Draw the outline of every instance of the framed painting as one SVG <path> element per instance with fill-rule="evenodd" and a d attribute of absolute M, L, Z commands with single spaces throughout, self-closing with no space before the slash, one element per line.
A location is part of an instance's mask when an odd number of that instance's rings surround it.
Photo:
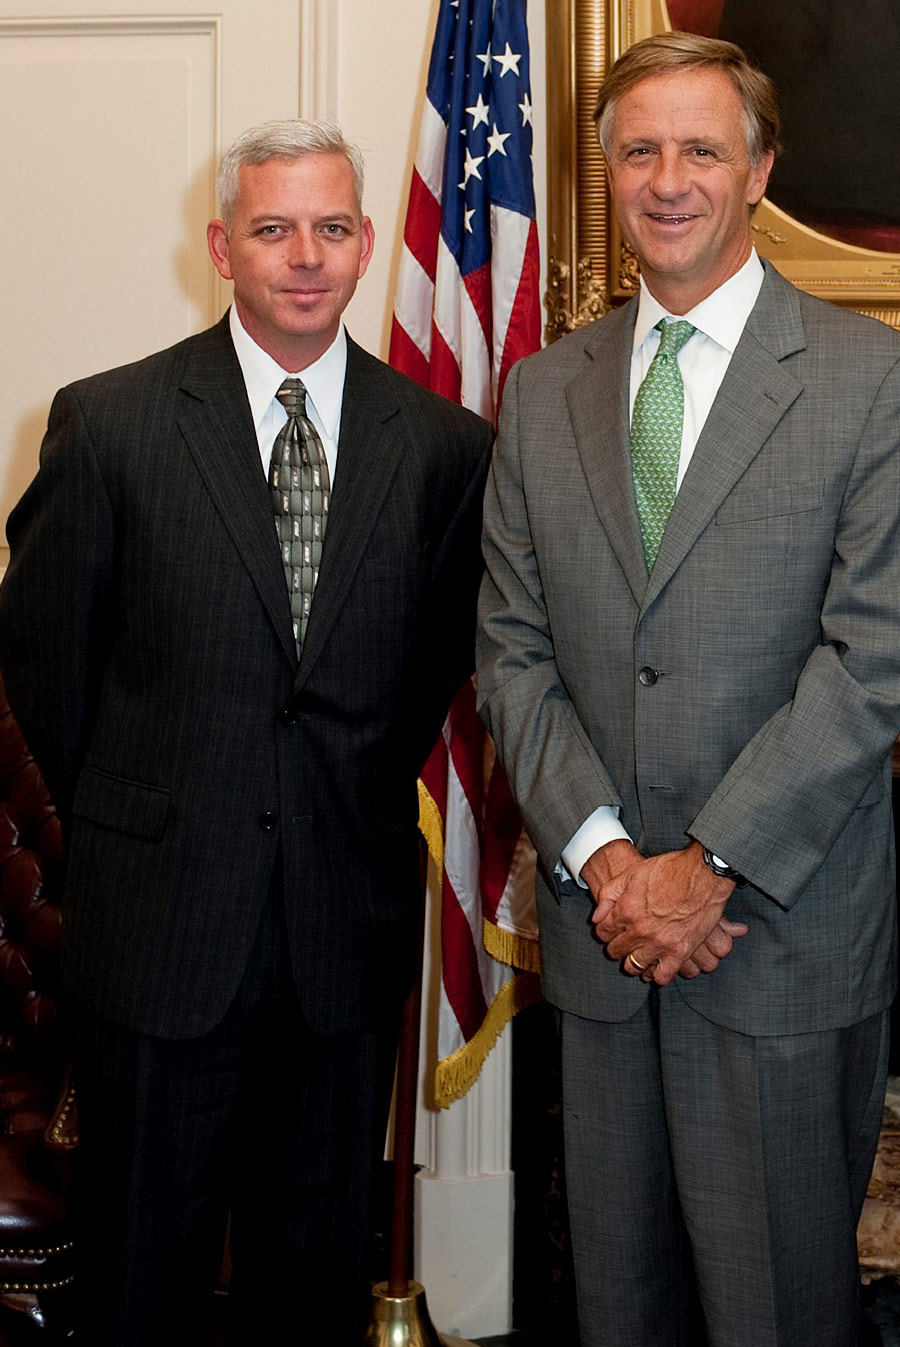
<path fill-rule="evenodd" d="M 760 5 L 757 0 L 547 0 L 548 118 L 548 340 L 592 319 L 630 296 L 638 285 L 638 262 L 617 228 L 610 210 L 603 163 L 594 132 L 593 109 L 599 84 L 611 64 L 629 44 L 653 33 L 679 28 L 738 42 L 775 81 L 782 106 L 784 151 L 752 223 L 755 246 L 792 282 L 818 296 L 868 314 L 900 328 L 900 102 L 896 95 L 896 70 L 900 64 L 900 7 L 892 0 L 860 0 L 851 7 L 828 0 L 780 0 L 777 5 Z"/>

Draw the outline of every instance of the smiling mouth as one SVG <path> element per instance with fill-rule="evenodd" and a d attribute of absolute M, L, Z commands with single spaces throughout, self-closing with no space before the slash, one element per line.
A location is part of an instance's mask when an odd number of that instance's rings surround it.
<path fill-rule="evenodd" d="M 656 222 L 665 223 L 683 223 L 691 220 L 696 217 L 690 214 L 669 214 L 649 213 L 649 217 Z"/>

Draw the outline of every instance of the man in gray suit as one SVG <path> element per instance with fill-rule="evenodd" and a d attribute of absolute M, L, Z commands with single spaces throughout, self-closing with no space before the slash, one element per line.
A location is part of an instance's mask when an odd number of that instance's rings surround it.
<path fill-rule="evenodd" d="M 83 380 L 56 396 L 36 478 L 8 522 L 12 560 L 0 596 L 0 658 L 10 701 L 58 806 L 68 838 L 63 969 L 76 1031 L 76 1079 L 82 1125 L 83 1342 L 91 1347 L 200 1343 L 231 1210 L 233 1341 L 281 1342 L 286 1319 L 296 1319 L 296 1341 L 359 1343 L 368 1314 L 367 1221 L 375 1161 L 382 1156 L 399 1008 L 413 978 L 420 885 L 416 778 L 473 655 L 483 485 L 492 436 L 489 425 L 386 367 L 350 340 L 340 318 L 372 256 L 373 228 L 361 205 L 362 158 L 333 124 L 281 121 L 247 131 L 224 157 L 218 181 L 222 217 L 208 226 L 212 262 L 235 287 L 235 305 L 217 326 L 133 365 Z"/>
<path fill-rule="evenodd" d="M 751 221 L 778 147 L 774 89 L 733 45 L 673 32 L 635 45 L 613 68 L 598 98 L 598 128 L 620 226 L 642 263 L 640 296 L 515 368 L 509 380 L 486 501 L 479 700 L 541 861 L 538 890 L 546 994 L 561 1012 L 568 1183 L 583 1347 L 776 1347 L 846 1347 L 857 1340 L 858 1293 L 855 1229 L 876 1145 L 886 1069 L 886 1013 L 895 987 L 894 878 L 889 752 L 900 725 L 900 340 L 886 327 L 816 301 L 788 284 L 752 250 Z"/>

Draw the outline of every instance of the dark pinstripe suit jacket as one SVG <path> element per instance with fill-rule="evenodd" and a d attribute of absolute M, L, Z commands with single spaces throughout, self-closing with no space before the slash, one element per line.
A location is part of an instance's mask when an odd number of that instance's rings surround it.
<path fill-rule="evenodd" d="M 220 1020 L 240 980 L 276 858 L 282 854 L 289 933 L 298 992 L 309 1023 L 328 1032 L 361 1024 L 386 993 L 401 994 L 411 978 L 417 884 L 416 777 L 456 687 L 470 670 L 483 483 L 492 434 L 484 422 L 400 376 L 350 342 L 334 493 L 316 598 L 299 667 L 293 645 L 287 591 L 243 381 L 225 319 L 214 328 L 138 363 L 76 383 L 56 396 L 36 478 L 8 521 L 12 560 L 0 594 L 0 659 L 11 703 L 62 813 L 69 834 L 64 965 L 68 988 L 87 1006 L 134 1029 L 169 1037 L 199 1035 Z"/>

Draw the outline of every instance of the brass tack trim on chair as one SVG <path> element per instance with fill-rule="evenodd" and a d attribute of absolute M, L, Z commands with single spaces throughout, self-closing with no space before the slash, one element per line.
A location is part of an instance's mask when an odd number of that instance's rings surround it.
<path fill-rule="evenodd" d="M 71 1148 L 77 1145 L 80 1139 L 77 1132 L 70 1135 L 66 1135 L 66 1127 L 75 1102 L 75 1089 L 70 1084 L 64 1100 L 53 1123 L 49 1139 L 56 1144 Z"/>
<path fill-rule="evenodd" d="M 72 1240 L 59 1245 L 46 1248 L 30 1249 L 7 1249 L 0 1247 L 0 1260 L 4 1259 L 25 1257 L 32 1258 L 41 1258 L 69 1251 L 75 1246 Z"/>
<path fill-rule="evenodd" d="M 72 1285 L 75 1279 L 73 1274 L 69 1276 L 55 1281 L 39 1282 L 0 1282 L 0 1293 L 4 1294 L 17 1293 L 34 1293 L 62 1289 Z"/>

